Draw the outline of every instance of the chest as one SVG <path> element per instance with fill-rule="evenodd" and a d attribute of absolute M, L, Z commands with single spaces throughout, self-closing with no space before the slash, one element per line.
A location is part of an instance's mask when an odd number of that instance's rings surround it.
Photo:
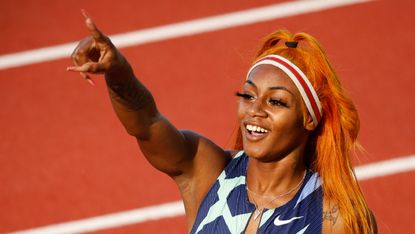
<path fill-rule="evenodd" d="M 304 183 L 292 199 L 285 204 L 275 209 L 265 209 L 257 219 L 253 222 L 254 213 L 256 209 L 254 205 L 250 202 L 248 198 L 245 180 L 246 170 L 246 165 L 239 163 L 230 168 L 226 168 L 211 188 L 199 207 L 195 222 L 193 227 L 190 233 L 230 233 L 234 234 L 247 233 L 257 233 L 261 234 L 268 233 L 321 233 L 323 199 L 320 180 L 317 173 L 308 172 L 305 178 Z"/>

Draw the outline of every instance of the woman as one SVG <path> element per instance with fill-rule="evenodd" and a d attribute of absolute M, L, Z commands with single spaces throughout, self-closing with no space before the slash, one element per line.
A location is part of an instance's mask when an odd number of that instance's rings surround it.
<path fill-rule="evenodd" d="M 353 103 L 345 94 L 323 51 L 316 40 L 308 34 L 300 33 L 293 36 L 287 31 L 277 31 L 268 36 L 258 52 L 257 58 L 249 71 L 241 91 L 236 94 L 240 97 L 238 112 L 240 125 L 235 151 L 225 151 L 206 138 L 190 131 L 178 131 L 158 110 L 151 94 L 136 78 L 130 65 L 106 36 L 99 31 L 89 17 L 84 14 L 87 27 L 92 35 L 80 42 L 72 55 L 75 66 L 68 67 L 68 71 L 77 71 L 93 85 L 89 73 L 104 73 L 114 110 L 129 134 L 136 137 L 142 152 L 154 167 L 170 176 L 177 184 L 184 202 L 188 226 L 191 233 L 376 233 L 376 225 L 355 178 L 349 157 L 351 151 L 355 144 L 359 128 L 359 119 Z"/>

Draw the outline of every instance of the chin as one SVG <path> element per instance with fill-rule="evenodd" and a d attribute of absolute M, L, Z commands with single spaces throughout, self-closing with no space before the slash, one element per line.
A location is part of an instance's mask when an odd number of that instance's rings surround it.
<path fill-rule="evenodd" d="M 262 146 L 264 147 L 253 146 L 248 144 L 244 144 L 243 149 L 244 151 L 249 157 L 265 163 L 268 162 L 278 161 L 282 159 L 286 154 L 280 154 L 271 150 L 272 149 Z"/>
<path fill-rule="evenodd" d="M 257 147 L 253 147 L 245 146 L 245 144 L 243 148 L 244 150 L 244 151 L 249 157 L 257 159 L 265 158 L 267 154 L 262 150 Z"/>

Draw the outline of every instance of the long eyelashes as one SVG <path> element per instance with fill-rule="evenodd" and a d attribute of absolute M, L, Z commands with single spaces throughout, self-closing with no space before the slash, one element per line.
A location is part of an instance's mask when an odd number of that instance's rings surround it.
<path fill-rule="evenodd" d="M 251 95 L 244 93 L 236 92 L 235 95 L 244 99 L 245 99 L 249 100 L 253 98 Z"/>
<path fill-rule="evenodd" d="M 269 102 L 271 105 L 278 106 L 288 107 L 287 103 L 284 102 L 280 100 L 276 99 L 270 99 Z"/>
<path fill-rule="evenodd" d="M 280 99 L 270 98 L 268 101 L 269 104 L 273 106 L 288 107 L 288 104 Z M 244 99 L 245 100 L 252 100 L 255 98 L 252 95 L 245 93 L 236 92 L 235 95 Z"/>

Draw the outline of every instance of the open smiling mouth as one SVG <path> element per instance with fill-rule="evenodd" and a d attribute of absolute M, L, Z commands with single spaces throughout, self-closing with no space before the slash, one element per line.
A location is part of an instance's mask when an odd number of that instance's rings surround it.
<path fill-rule="evenodd" d="M 261 139 L 267 135 L 269 131 L 269 130 L 266 129 L 259 126 L 248 124 L 245 127 L 248 133 L 247 135 L 250 140 L 257 140 Z"/>

